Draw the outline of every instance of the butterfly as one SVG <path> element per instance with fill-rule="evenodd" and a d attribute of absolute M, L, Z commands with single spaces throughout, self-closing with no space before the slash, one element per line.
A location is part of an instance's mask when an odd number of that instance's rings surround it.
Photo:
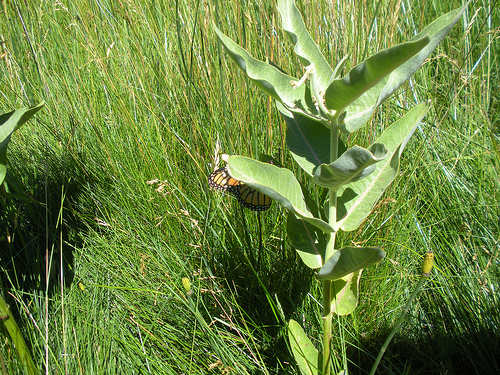
<path fill-rule="evenodd" d="M 271 198 L 255 189 L 254 189 L 242 182 L 230 176 L 226 166 L 218 169 L 209 175 L 208 179 L 208 183 L 211 188 L 231 193 L 236 197 L 240 204 L 249 209 L 255 211 L 263 211 L 269 209 L 272 202 Z"/>

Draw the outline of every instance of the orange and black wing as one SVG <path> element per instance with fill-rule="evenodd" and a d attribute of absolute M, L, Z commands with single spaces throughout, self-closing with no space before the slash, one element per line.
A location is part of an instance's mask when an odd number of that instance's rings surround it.
<path fill-rule="evenodd" d="M 230 176 L 228 172 L 227 167 L 222 167 L 210 174 L 208 178 L 208 182 L 209 186 L 217 190 L 226 191 L 231 191 L 240 185 L 240 181 L 235 179 Z"/>
<path fill-rule="evenodd" d="M 266 195 L 257 190 L 252 188 L 245 184 L 240 182 L 237 188 L 230 190 L 236 197 L 239 202 L 245 207 L 251 210 L 256 211 L 264 211 L 270 208 L 272 203 L 272 199 Z"/>
<path fill-rule="evenodd" d="M 236 197 L 240 204 L 249 209 L 255 211 L 262 211 L 267 210 L 271 206 L 272 200 L 266 195 L 252 188 L 240 181 L 233 178 L 228 174 L 227 166 L 219 169 L 210 174 L 208 180 L 209 186 L 217 190 L 233 193 L 232 194 Z"/>

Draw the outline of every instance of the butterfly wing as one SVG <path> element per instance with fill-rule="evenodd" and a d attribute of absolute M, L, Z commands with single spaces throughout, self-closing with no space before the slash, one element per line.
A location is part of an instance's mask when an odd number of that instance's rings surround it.
<path fill-rule="evenodd" d="M 227 167 L 222 167 L 210 174 L 208 178 L 208 183 L 211 188 L 222 191 L 231 191 L 237 187 L 240 183 L 240 181 L 235 179 L 230 176 L 228 172 Z"/>
<path fill-rule="evenodd" d="M 251 210 L 256 211 L 264 211 L 270 208 L 272 202 L 271 198 L 257 190 L 252 188 L 245 184 L 240 182 L 237 188 L 236 188 L 231 191 L 236 197 L 239 202 L 245 207 Z"/>
<path fill-rule="evenodd" d="M 208 179 L 208 183 L 210 187 L 218 190 L 232 193 L 236 198 L 240 204 L 249 209 L 255 211 L 263 211 L 270 208 L 272 201 L 268 196 L 252 188 L 240 181 L 233 178 L 228 174 L 227 166 L 218 169 L 209 175 Z"/>

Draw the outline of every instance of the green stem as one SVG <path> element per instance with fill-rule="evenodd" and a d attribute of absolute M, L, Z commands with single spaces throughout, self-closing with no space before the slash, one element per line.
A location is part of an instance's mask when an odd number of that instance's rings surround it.
<path fill-rule="evenodd" d="M 334 118 L 331 123 L 330 138 L 330 163 L 333 163 L 338 157 L 339 133 L 338 118 Z M 336 190 L 330 189 L 329 192 L 329 223 L 333 228 L 336 223 L 337 196 Z M 326 250 L 325 258 L 325 262 L 332 256 L 335 251 L 335 231 L 331 235 L 330 242 Z"/>
<path fill-rule="evenodd" d="M 381 348 L 373 366 L 372 367 L 370 374 L 371 375 L 375 374 L 375 372 L 388 346 L 395 334 L 398 330 L 402 324 L 409 310 L 411 304 L 422 287 L 427 277 L 426 275 L 422 275 L 414 291 L 407 302 L 397 322 Z"/>
<path fill-rule="evenodd" d="M 332 327 L 332 319 L 333 315 L 331 305 L 331 301 L 332 281 L 326 280 L 323 283 L 323 312 L 322 316 L 323 322 L 323 347 L 322 366 L 322 370 L 321 374 L 326 375 L 330 374 L 331 345 Z"/>
<path fill-rule="evenodd" d="M 332 286 L 333 282 L 329 280 L 323 281 L 323 312 L 322 316 L 323 322 L 323 344 L 322 369 L 322 375 L 330 375 L 331 371 L 331 351 L 332 321 L 333 316 L 332 307 Z M 330 163 L 336 160 L 338 156 L 339 130 L 338 123 L 338 119 L 334 118 L 331 123 L 330 140 Z M 330 189 L 329 194 L 329 223 L 333 228 L 336 223 L 337 196 L 336 191 Z M 329 239 L 325 253 L 325 262 L 335 253 L 335 232 L 329 234 Z"/>

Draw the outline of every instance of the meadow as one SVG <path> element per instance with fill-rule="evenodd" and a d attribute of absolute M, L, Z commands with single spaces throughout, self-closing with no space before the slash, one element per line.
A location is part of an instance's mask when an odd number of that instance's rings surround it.
<path fill-rule="evenodd" d="M 225 52 L 212 27 L 212 22 L 261 61 L 268 59 L 296 78 L 304 74 L 287 36 L 282 31 L 275 1 L 106 1 L 3 2 L 0 17 L 0 114 L 46 101 L 43 109 L 13 135 L 8 152 L 7 179 L 0 191 L 0 267 L 2 296 L 8 303 L 31 353 L 38 374 L 298 374 L 287 340 L 286 323 L 292 317 L 314 338 L 321 333 L 320 285 L 286 239 L 286 210 L 276 204 L 260 214 L 243 208 L 232 196 L 208 188 L 207 177 L 216 167 L 224 165 L 220 154 L 238 154 L 256 158 L 266 153 L 298 173 L 285 144 L 286 126 L 272 101 L 249 82 Z M 500 318 L 499 314 L 500 158 L 500 9 L 497 2 L 475 1 L 414 76 L 376 112 L 364 130 L 342 137 L 346 143 L 367 146 L 391 123 L 416 105 L 430 98 L 433 105 L 404 150 L 399 175 L 358 231 L 338 234 L 342 245 L 381 246 L 387 255 L 383 261 L 364 270 L 361 280 L 359 306 L 352 315 L 335 317 L 333 344 L 336 364 L 354 374 L 366 374 L 419 279 L 419 268 L 426 251 L 433 250 L 437 264 L 378 368 L 380 374 L 494 374 L 500 366 Z M 373 53 L 406 41 L 442 14 L 463 5 L 459 1 L 381 1 L 297 1 L 309 31 L 333 67 L 346 54 L 348 70 Z M 3 329 L 0 374 L 23 373 L 23 364 Z M 193 294 L 187 294 L 180 280 L 189 278 Z"/>

